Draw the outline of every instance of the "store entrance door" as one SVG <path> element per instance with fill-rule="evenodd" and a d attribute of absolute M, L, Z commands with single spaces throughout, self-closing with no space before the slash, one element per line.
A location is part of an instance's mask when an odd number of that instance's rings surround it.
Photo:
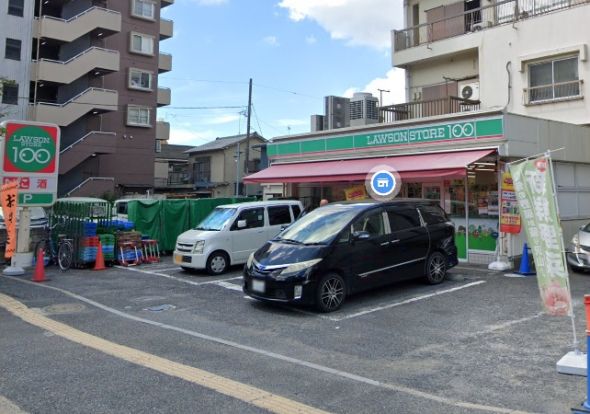
<path fill-rule="evenodd" d="M 423 183 L 422 190 L 422 197 L 426 199 L 439 201 L 440 207 L 444 209 L 444 198 L 443 183 Z"/>

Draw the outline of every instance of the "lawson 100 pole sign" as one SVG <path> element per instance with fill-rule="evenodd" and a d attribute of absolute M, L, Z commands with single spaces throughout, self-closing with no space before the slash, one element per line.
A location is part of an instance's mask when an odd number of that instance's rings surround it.
<path fill-rule="evenodd" d="M 60 130 L 58 126 L 54 124 L 41 123 L 26 121 L 5 121 L 0 126 L 0 134 L 2 138 L 0 155 L 0 171 L 2 183 L 17 181 L 19 185 L 18 191 L 19 197 L 18 206 L 51 206 L 57 198 L 57 191 L 59 164 Z"/>

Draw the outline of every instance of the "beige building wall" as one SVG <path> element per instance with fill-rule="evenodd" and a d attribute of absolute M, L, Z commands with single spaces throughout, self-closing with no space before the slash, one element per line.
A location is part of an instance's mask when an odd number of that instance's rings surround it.
<path fill-rule="evenodd" d="M 450 57 L 445 57 L 433 62 L 426 64 L 416 65 L 410 69 L 408 77 L 408 87 L 409 95 L 407 96 L 408 100 L 412 100 L 413 92 L 421 90 L 425 86 L 440 84 L 445 82 L 445 77 L 449 79 L 460 79 L 473 76 L 477 77 L 479 73 L 479 68 L 477 51 L 475 50 L 469 53 Z"/>
<path fill-rule="evenodd" d="M 588 100 L 590 95 L 590 65 L 588 61 L 588 23 L 590 19 L 590 5 L 582 5 L 470 33 L 449 38 L 394 52 L 392 59 L 395 66 L 408 69 L 412 85 L 424 84 L 433 80 L 439 75 L 450 73 L 457 77 L 473 75 L 477 64 L 479 72 L 481 109 L 505 109 L 509 112 L 577 124 L 590 124 L 590 104 Z M 554 57 L 562 57 L 576 52 L 579 56 L 578 74 L 582 82 L 581 86 L 583 98 L 555 103 L 547 103 L 531 105 L 526 104 L 524 90 L 528 85 L 528 64 Z M 477 59 L 470 64 L 462 59 L 454 60 L 459 56 L 463 56 L 468 50 L 477 50 Z M 421 10 L 430 6 L 430 2 L 421 2 Z M 407 11 L 412 10 L 409 5 Z"/>

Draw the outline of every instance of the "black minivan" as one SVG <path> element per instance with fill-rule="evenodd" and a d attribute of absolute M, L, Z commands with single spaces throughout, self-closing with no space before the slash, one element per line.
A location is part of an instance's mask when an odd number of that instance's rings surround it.
<path fill-rule="evenodd" d="M 320 312 L 330 312 L 338 309 L 350 294 L 401 280 L 424 277 L 429 284 L 438 284 L 444 280 L 447 270 L 458 263 L 456 247 L 454 241 L 454 227 L 438 204 L 429 200 L 397 199 L 389 202 L 365 201 L 333 203 L 316 209 L 304 216 L 252 254 L 245 265 L 243 290 L 248 295 L 259 300 L 308 304 L 315 304 Z"/>

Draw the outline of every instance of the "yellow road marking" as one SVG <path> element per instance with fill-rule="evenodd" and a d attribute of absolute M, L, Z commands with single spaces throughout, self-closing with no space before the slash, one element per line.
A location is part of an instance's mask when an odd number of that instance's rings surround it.
<path fill-rule="evenodd" d="M 17 317 L 30 324 L 51 332 L 68 340 L 134 364 L 138 365 L 175 377 L 179 378 L 237 399 L 277 414 L 322 414 L 327 412 L 263 390 L 249 385 L 245 384 L 190 366 L 179 363 L 97 337 L 48 318 L 32 310 L 22 303 L 4 294 L 0 294 L 0 306 Z"/>

